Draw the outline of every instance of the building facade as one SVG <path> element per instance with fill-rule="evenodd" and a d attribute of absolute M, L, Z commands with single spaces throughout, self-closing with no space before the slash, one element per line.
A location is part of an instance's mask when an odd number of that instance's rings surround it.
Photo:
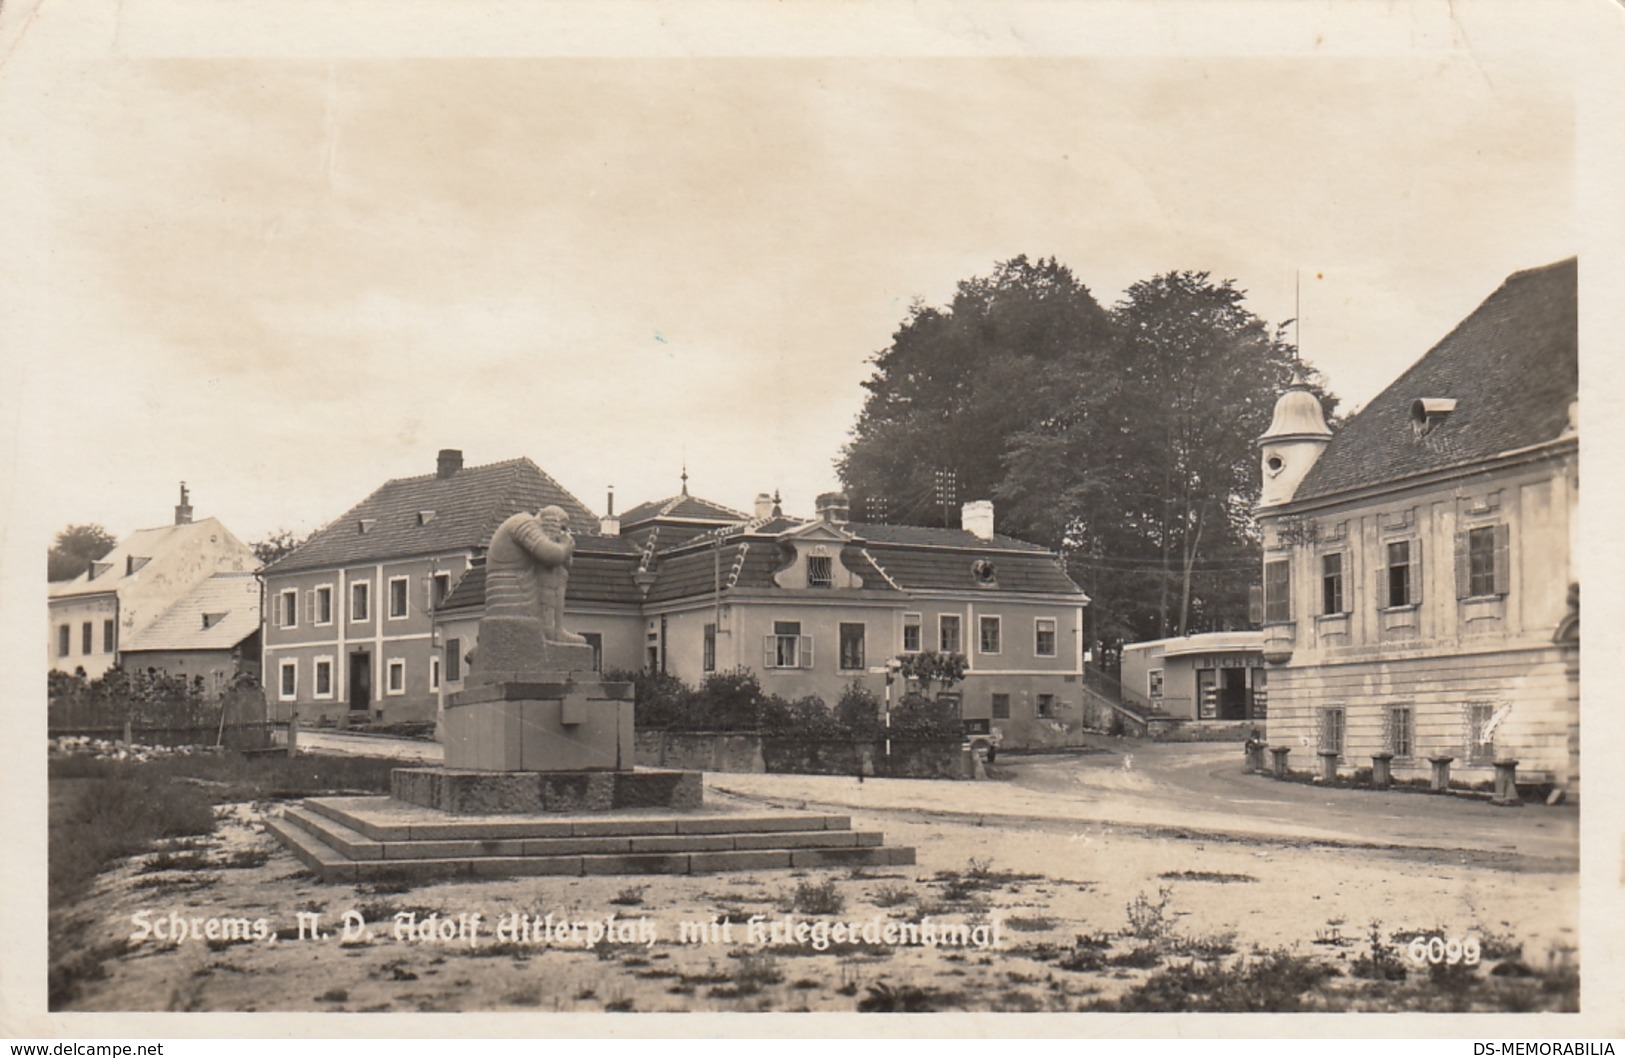
<path fill-rule="evenodd" d="M 840 494 L 822 496 L 815 519 L 787 518 L 774 500 L 761 495 L 751 516 L 686 494 L 629 511 L 624 522 L 605 517 L 598 536 L 579 538 L 567 596 L 567 625 L 593 642 L 604 669 L 655 668 L 695 686 L 713 673 L 745 668 L 756 673 L 764 691 L 790 699 L 815 695 L 833 705 L 853 682 L 884 698 L 888 660 L 929 650 L 963 654 L 968 674 L 954 689 L 965 717 L 1000 728 L 1007 746 L 1056 745 L 1077 741 L 1082 724 L 1082 612 L 1087 600 L 1048 550 L 994 533 L 989 503 L 968 504 L 964 530 L 851 523 Z M 442 693 L 458 690 L 465 671 L 449 654 L 466 655 L 476 639 L 483 598 L 483 570 L 475 567 L 436 617 L 441 640 L 448 647 Z"/>
<path fill-rule="evenodd" d="M 260 565 L 252 550 L 213 517 L 194 522 L 184 483 L 173 525 L 135 531 L 78 577 L 48 585 L 47 661 L 49 669 L 69 673 L 80 670 L 93 680 L 124 661 L 123 654 L 132 640 L 217 573 L 250 573 Z"/>
<path fill-rule="evenodd" d="M 1473 783 L 1490 781 L 1496 760 L 1517 760 L 1518 781 L 1578 789 L 1577 578 L 1572 542 L 1578 499 L 1576 261 L 1515 274 L 1426 355 L 1332 436 L 1315 399 L 1301 388 L 1283 395 L 1261 444 L 1265 484 L 1258 514 L 1263 534 L 1264 656 L 1270 664 L 1267 737 L 1272 745 L 1291 748 L 1295 768 L 1313 767 L 1317 754 L 1335 755 L 1339 770 L 1371 766 L 1372 755 L 1391 754 L 1395 777 L 1426 776 L 1433 758 L 1450 758 L 1454 777 Z"/>
<path fill-rule="evenodd" d="M 121 653 L 121 666 L 128 672 L 153 672 L 199 680 L 208 698 L 218 698 L 238 676 L 260 678 L 260 586 L 253 572 L 215 573 L 148 626 L 126 638 Z"/>
<path fill-rule="evenodd" d="M 1263 659 L 1263 634 L 1254 630 L 1197 634 L 1125 645 L 1122 652 L 1121 681 L 1123 698 L 1146 709 L 1152 716 L 1199 724 L 1262 724 L 1268 713 L 1268 670 Z"/>
<path fill-rule="evenodd" d="M 460 451 L 443 450 L 433 474 L 390 481 L 263 572 L 263 679 L 272 718 L 286 719 L 295 712 L 306 722 L 359 720 L 398 722 L 433 721 L 448 655 L 436 638 L 434 614 L 484 549 L 495 529 L 511 514 L 550 505 L 564 507 L 577 534 L 597 532 L 597 521 L 580 502 L 525 458 L 465 469 Z"/>

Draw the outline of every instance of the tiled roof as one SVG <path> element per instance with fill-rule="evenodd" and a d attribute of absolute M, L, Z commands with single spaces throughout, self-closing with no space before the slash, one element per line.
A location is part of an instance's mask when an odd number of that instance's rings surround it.
<path fill-rule="evenodd" d="M 137 530 L 116 545 L 114 549 L 93 565 L 91 569 L 70 580 L 49 583 L 48 598 L 56 598 L 116 592 L 133 572 L 138 572 L 143 560 L 156 559 L 194 535 L 223 534 L 236 541 L 217 518 L 211 517 L 194 522 Z M 245 560 L 245 569 L 258 568 L 250 553 Z M 130 559 L 136 559 L 136 570 L 130 571 Z M 100 570 L 100 576 L 90 576 Z"/>
<path fill-rule="evenodd" d="M 126 651 L 230 649 L 256 632 L 260 625 L 260 604 L 259 583 L 252 572 L 226 572 L 211 576 L 145 628 L 133 634 L 120 645 Z M 205 627 L 205 615 L 214 619 Z"/>
<path fill-rule="evenodd" d="M 643 598 L 631 576 L 637 562 L 634 555 L 578 551 L 572 563 L 567 590 L 567 604 L 582 603 L 621 603 L 637 605 Z M 471 567 L 437 609 L 437 613 L 482 609 L 484 604 L 485 567 L 482 563 Z"/>
<path fill-rule="evenodd" d="M 995 534 L 991 540 L 982 540 L 969 531 L 957 529 L 874 523 L 848 523 L 844 528 L 864 541 L 879 544 L 897 544 L 921 546 L 965 548 L 980 550 L 1003 550 L 1048 553 L 1043 547 L 1011 537 Z"/>
<path fill-rule="evenodd" d="M 1004 554 L 987 559 L 993 566 L 993 586 L 983 586 L 971 568 L 980 557 L 972 553 L 893 546 L 870 546 L 866 552 L 889 578 L 905 590 L 948 590 L 981 591 L 990 594 L 1063 594 L 1082 595 L 1081 590 L 1066 574 L 1052 555 L 1042 551 L 1030 554 Z"/>
<path fill-rule="evenodd" d="M 1457 327 L 1338 431 L 1296 492 L 1294 500 L 1330 496 L 1349 489 L 1392 482 L 1427 472 L 1444 470 L 1557 438 L 1567 428 L 1569 404 L 1577 398 L 1577 261 L 1572 259 L 1513 275 Z M 1411 426 L 1411 403 L 1424 398 L 1455 399 L 1456 409 L 1420 439 Z"/>
<path fill-rule="evenodd" d="M 556 504 L 569 514 L 571 529 L 579 538 L 599 533 L 598 517 L 526 457 L 482 466 L 463 468 L 445 479 L 434 474 L 390 480 L 355 507 L 317 533 L 311 540 L 267 569 L 272 573 L 332 568 L 360 562 L 485 547 L 499 524 L 514 513 Z"/>
<path fill-rule="evenodd" d="M 749 516 L 744 513 L 701 498 L 692 496 L 685 491 L 677 495 L 664 500 L 647 502 L 633 507 L 621 516 L 622 525 L 626 527 L 661 518 L 701 520 L 711 522 L 735 523 L 745 521 Z"/>

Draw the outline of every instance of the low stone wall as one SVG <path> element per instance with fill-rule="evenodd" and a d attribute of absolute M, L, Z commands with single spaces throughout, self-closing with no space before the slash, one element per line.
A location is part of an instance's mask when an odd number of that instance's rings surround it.
<path fill-rule="evenodd" d="M 1245 742 L 1255 728 L 1262 729 L 1263 721 L 1237 721 L 1231 722 L 1193 721 L 1177 718 L 1152 717 L 1148 722 L 1149 736 L 1154 740 L 1172 742 Z"/>
<path fill-rule="evenodd" d="M 889 755 L 884 742 L 780 738 L 738 733 L 638 731 L 635 736 L 635 758 L 638 765 L 722 772 L 855 775 L 889 777 L 961 779 L 971 775 L 960 740 L 893 740 Z"/>

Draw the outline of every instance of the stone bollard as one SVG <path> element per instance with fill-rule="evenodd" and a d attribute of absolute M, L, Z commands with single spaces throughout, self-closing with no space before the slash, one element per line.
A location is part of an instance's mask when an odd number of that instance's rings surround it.
<path fill-rule="evenodd" d="M 1273 775 L 1278 779 L 1285 779 L 1288 775 L 1288 755 L 1292 747 L 1270 747 L 1269 751 L 1273 759 Z"/>
<path fill-rule="evenodd" d="M 1322 782 L 1327 783 L 1333 783 L 1337 777 L 1337 761 L 1340 754 L 1334 750 L 1321 750 L 1316 752 L 1320 760 L 1320 767 L 1317 778 Z"/>
<path fill-rule="evenodd" d="M 1373 766 L 1372 771 L 1373 786 L 1377 789 L 1384 790 L 1389 788 L 1392 782 L 1391 769 L 1392 753 L 1385 752 L 1372 755 Z"/>
<path fill-rule="evenodd" d="M 1449 789 L 1450 773 L 1450 766 L 1453 761 L 1453 756 L 1428 757 L 1432 767 L 1431 790 L 1435 792 L 1445 792 Z"/>
<path fill-rule="evenodd" d="M 1516 767 L 1519 762 L 1515 759 L 1503 759 L 1492 762 L 1495 770 L 1493 803 L 1505 807 L 1519 806 L 1521 802 L 1516 787 Z"/>

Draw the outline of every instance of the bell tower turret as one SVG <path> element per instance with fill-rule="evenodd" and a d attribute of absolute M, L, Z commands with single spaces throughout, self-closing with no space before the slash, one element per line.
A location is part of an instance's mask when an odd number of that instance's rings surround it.
<path fill-rule="evenodd" d="M 1326 423 L 1320 402 L 1300 379 L 1294 379 L 1293 384 L 1277 401 L 1271 423 L 1258 442 L 1261 450 L 1262 472 L 1261 508 L 1268 508 L 1290 502 L 1304 479 L 1330 441 L 1332 434 Z"/>

